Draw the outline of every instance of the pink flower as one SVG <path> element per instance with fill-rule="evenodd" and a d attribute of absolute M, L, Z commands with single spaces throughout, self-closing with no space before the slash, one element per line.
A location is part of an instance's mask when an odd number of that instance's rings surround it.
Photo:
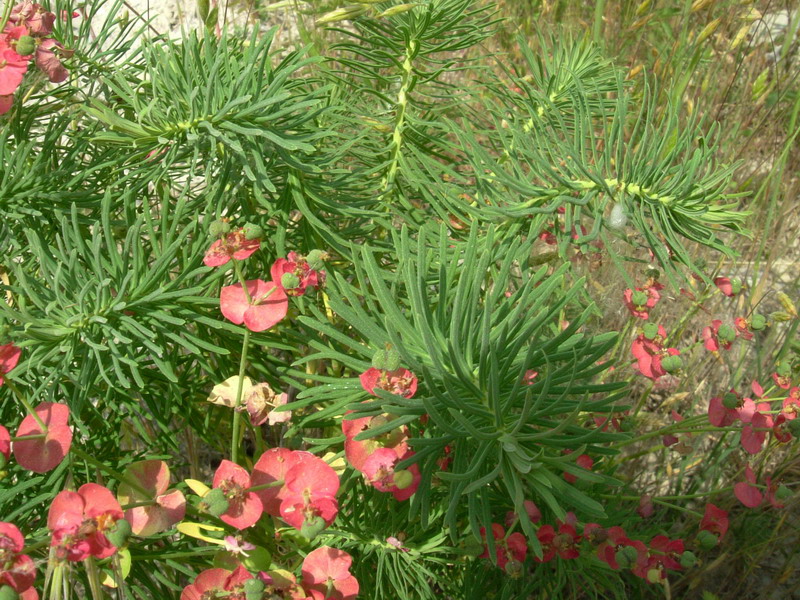
<path fill-rule="evenodd" d="M 653 309 L 660 299 L 660 291 L 664 286 L 657 282 L 652 282 L 650 286 L 642 288 L 638 287 L 634 289 L 627 288 L 623 293 L 623 302 L 633 316 L 643 319 L 649 319 L 649 309 Z"/>
<path fill-rule="evenodd" d="M 35 579 L 36 570 L 33 560 L 28 556 L 21 553 L 24 547 L 24 539 L 20 531 L 14 524 L 6 522 L 0 522 L 0 587 L 7 585 L 19 594 L 31 588 Z"/>
<path fill-rule="evenodd" d="M 763 500 L 763 495 L 756 486 L 756 478 L 749 464 L 745 467 L 745 482 L 739 482 L 734 485 L 734 493 L 737 498 L 744 505 L 749 508 L 754 508 L 759 506 Z"/>
<path fill-rule="evenodd" d="M 0 385 L 4 384 L 4 376 L 16 367 L 21 355 L 21 349 L 11 344 L 8 344 L 0 346 Z"/>
<path fill-rule="evenodd" d="M 0 468 L 4 467 L 6 461 L 10 458 L 11 452 L 11 440 L 10 435 L 8 431 L 4 426 L 0 425 L 0 454 L 3 458 L 0 462 Z"/>
<path fill-rule="evenodd" d="M 214 241 L 204 256 L 204 264 L 209 267 L 215 267 L 223 265 L 227 263 L 232 259 L 237 260 L 244 260 L 248 258 L 260 248 L 260 239 L 254 239 L 248 240 L 245 236 L 243 227 L 228 233 L 224 238 Z"/>
<path fill-rule="evenodd" d="M 243 324 L 252 331 L 259 332 L 269 329 L 285 318 L 288 310 L 288 299 L 284 290 L 273 282 L 265 282 L 261 280 L 251 280 L 246 282 L 249 299 L 240 283 L 221 288 L 220 305 L 222 314 L 233 323 L 239 325 Z"/>
<path fill-rule="evenodd" d="M 338 512 L 338 503 L 335 497 L 340 484 L 337 474 L 324 460 L 310 454 L 303 460 L 298 462 L 287 471 L 284 479 L 285 496 L 280 505 L 280 514 L 284 521 L 299 530 L 305 525 L 311 525 L 321 518 L 327 527 L 334 521 Z"/>
<path fill-rule="evenodd" d="M 524 562 L 527 554 L 527 541 L 522 533 L 516 532 L 506 536 L 503 526 L 497 523 L 493 523 L 491 527 L 494 540 L 496 560 L 498 568 L 505 569 L 509 561 L 516 561 L 520 563 Z M 488 544 L 485 543 L 484 551 L 478 558 L 489 558 L 489 551 Z M 480 532 L 483 539 L 486 540 L 486 532 L 485 528 L 481 528 Z"/>
<path fill-rule="evenodd" d="M 302 585 L 311 595 L 314 600 L 352 600 L 357 597 L 359 590 L 359 583 L 349 570 L 352 563 L 352 557 L 344 551 L 326 546 L 322 546 L 309 553 L 305 558 L 302 565 Z"/>
<path fill-rule="evenodd" d="M 55 18 L 55 14 L 44 9 L 40 4 L 31 2 L 30 0 L 23 0 L 12 9 L 9 19 L 10 23 L 24 26 L 32 36 L 47 36 L 52 34 Z"/>
<path fill-rule="evenodd" d="M 271 448 L 263 453 L 254 466 L 251 478 L 252 487 L 259 487 L 285 481 L 286 472 L 299 462 L 313 456 L 311 453 L 300 451 L 293 451 L 286 448 Z M 279 517 L 281 503 L 289 493 L 286 489 L 284 483 L 272 487 L 255 490 L 262 503 L 264 511 L 274 517 Z"/>
<path fill-rule="evenodd" d="M 772 376 L 773 380 L 777 386 L 783 389 L 790 389 L 792 382 L 791 372 L 787 370 L 783 373 L 773 372 Z"/>
<path fill-rule="evenodd" d="M 51 545 L 56 548 L 56 555 L 71 561 L 81 561 L 91 555 L 99 559 L 107 558 L 116 552 L 116 548 L 106 537 L 105 532 L 110 530 L 123 515 L 120 505 L 108 489 L 95 483 L 87 483 L 80 487 L 77 492 L 64 490 L 54 498 L 49 510 L 47 525 L 52 534 Z"/>
<path fill-rule="evenodd" d="M 732 279 L 728 277 L 718 277 L 714 279 L 714 283 L 723 294 L 729 297 L 732 297 L 741 290 L 741 282 L 736 278 Z"/>
<path fill-rule="evenodd" d="M 717 352 L 721 348 L 727 350 L 731 348 L 732 344 L 736 337 L 736 331 L 734 327 L 727 324 L 723 324 L 721 320 L 713 320 L 712 325 L 704 328 L 702 332 L 702 336 L 704 340 L 704 347 L 711 352 Z"/>
<path fill-rule="evenodd" d="M 363 389 L 372 395 L 376 396 L 375 389 L 381 389 L 393 394 L 409 398 L 413 397 L 417 389 L 417 378 L 413 373 L 406 369 L 400 368 L 390 371 L 378 369 L 372 367 L 360 375 L 360 381 Z"/>
<path fill-rule="evenodd" d="M 741 404 L 740 400 L 733 390 L 729 391 L 721 397 L 715 397 L 710 400 L 708 410 L 709 422 L 716 427 L 726 427 L 731 425 L 739 419 L 739 408 Z"/>
<path fill-rule="evenodd" d="M 666 357 L 679 356 L 680 352 L 674 348 L 664 348 L 664 341 L 667 335 L 663 326 L 659 325 L 656 334 L 649 340 L 644 332 L 638 336 L 632 343 L 631 350 L 632 355 L 637 361 L 637 367 L 641 374 L 655 381 L 666 374 L 667 372 L 662 363 Z"/>
<path fill-rule="evenodd" d="M 228 510 L 219 517 L 225 523 L 241 530 L 252 526 L 257 522 L 263 511 L 263 506 L 258 494 L 247 489 L 251 486 L 251 477 L 244 468 L 228 460 L 222 460 L 215 473 L 212 487 L 222 489 L 228 504 Z"/>
<path fill-rule="evenodd" d="M 643 567 L 647 562 L 647 549 L 643 542 L 629 539 L 622 527 L 614 526 L 607 529 L 607 540 L 599 545 L 597 549 L 598 557 L 615 570 L 619 570 L 621 567 L 618 561 L 618 552 L 629 547 L 633 549 L 630 553 L 633 555 L 631 566 Z"/>
<path fill-rule="evenodd" d="M 758 405 L 758 409 L 751 414 L 748 406 L 755 403 L 749 399 L 745 399 L 744 408 L 740 410 L 740 418 L 745 425 L 742 430 L 740 442 L 743 448 L 750 454 L 756 454 L 761 450 L 766 439 L 767 430 L 773 426 L 771 418 L 759 411 L 769 409 L 769 403 L 762 403 Z"/>
<path fill-rule="evenodd" d="M 345 435 L 344 447 L 346 459 L 356 469 L 363 472 L 365 460 L 378 448 L 392 448 L 398 457 L 404 456 L 408 449 L 408 428 L 404 426 L 395 429 L 381 436 L 358 441 L 354 439 L 359 434 L 366 430 L 384 425 L 392 419 L 389 415 L 380 415 L 373 417 L 366 417 L 350 420 L 342 419 L 342 430 Z M 353 413 L 349 410 L 346 414 Z"/>
<path fill-rule="evenodd" d="M 20 424 L 16 437 L 29 439 L 18 439 L 13 445 L 14 455 L 17 461 L 22 467 L 37 473 L 44 473 L 53 469 L 62 462 L 71 447 L 72 437 L 72 432 L 68 425 L 69 409 L 67 405 L 44 402 L 35 407 L 35 412 L 48 428 L 45 434 L 36 419 L 31 415 L 26 416 Z"/>
<path fill-rule="evenodd" d="M 14 95 L 0 95 L 0 115 L 6 114 L 12 107 L 13 103 Z"/>
<path fill-rule="evenodd" d="M 792 387 L 788 397 L 783 400 L 782 407 L 782 412 L 787 420 L 791 420 L 795 419 L 800 411 L 800 387 Z"/>
<path fill-rule="evenodd" d="M 254 578 L 244 567 L 240 566 L 234 571 L 218 568 L 209 569 L 202 572 L 197 576 L 193 583 L 185 587 L 179 600 L 205 600 L 213 598 L 244 598 L 244 581 Z M 232 592 L 230 595 L 224 592 Z"/>
<path fill-rule="evenodd" d="M 28 68 L 28 60 L 15 52 L 4 38 L 0 37 L 0 96 L 10 95 L 14 93 L 20 85 Z"/>
<path fill-rule="evenodd" d="M 411 457 L 414 453 L 409 451 L 402 457 L 398 456 L 394 448 L 378 448 L 366 460 L 363 465 L 362 471 L 371 485 L 382 492 L 391 492 L 398 501 L 403 501 L 411 497 L 418 487 L 421 479 L 417 464 L 412 464 L 407 470 L 396 470 L 397 462 Z"/>
<path fill-rule="evenodd" d="M 183 519 L 186 511 L 186 502 L 183 493 L 177 489 L 167 493 L 170 481 L 170 472 L 166 462 L 159 460 L 147 460 L 129 464 L 124 473 L 129 480 L 137 481 L 141 489 L 134 488 L 126 483 L 121 483 L 117 493 L 118 500 L 124 505 L 151 501 L 155 504 L 126 509 L 124 517 L 131 524 L 132 534 L 142 537 L 148 537 L 167 530 Z"/>
<path fill-rule="evenodd" d="M 301 296 L 305 294 L 307 288 L 315 288 L 325 282 L 325 271 L 312 269 L 305 257 L 300 256 L 293 252 L 289 252 L 287 259 L 281 258 L 277 259 L 271 268 L 271 274 L 272 280 L 281 285 L 289 296 Z"/>

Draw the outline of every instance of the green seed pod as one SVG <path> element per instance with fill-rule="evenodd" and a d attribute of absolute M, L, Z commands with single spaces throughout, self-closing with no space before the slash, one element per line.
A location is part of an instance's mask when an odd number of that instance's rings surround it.
<path fill-rule="evenodd" d="M 382 370 L 386 370 L 386 350 L 380 349 L 375 352 L 373 356 L 372 363 L 372 367 L 376 369 Z"/>
<path fill-rule="evenodd" d="M 248 223 L 243 226 L 243 232 L 245 239 L 250 240 L 261 238 L 263 234 L 263 231 L 261 227 L 254 224 Z"/>
<path fill-rule="evenodd" d="M 218 219 L 212 222 L 209 227 L 209 232 L 212 237 L 221 237 L 226 234 L 230 231 L 230 225 L 226 222 Z"/>
<path fill-rule="evenodd" d="M 208 491 L 203 498 L 203 502 L 201 504 L 201 509 L 214 516 L 218 517 L 228 511 L 229 504 L 222 489 L 220 488 L 215 488 Z"/>
<path fill-rule="evenodd" d="M 642 291 L 637 290 L 632 293 L 631 301 L 634 306 L 645 306 L 648 300 L 648 295 Z"/>
<path fill-rule="evenodd" d="M 730 277 L 731 291 L 735 295 L 740 293 L 743 285 L 742 280 L 738 277 Z"/>
<path fill-rule="evenodd" d="M 664 370 L 668 373 L 673 373 L 677 371 L 682 368 L 682 359 L 678 356 L 666 356 L 662 361 L 662 366 Z"/>
<path fill-rule="evenodd" d="M 722 402 L 723 406 L 728 409 L 736 409 L 739 405 L 739 398 L 734 394 L 730 392 L 723 393 Z"/>
<path fill-rule="evenodd" d="M 105 536 L 112 544 L 118 548 L 123 547 L 131 534 L 132 530 L 130 523 L 125 519 L 119 519 L 111 529 L 105 532 Z"/>
<path fill-rule="evenodd" d="M 245 581 L 243 585 L 246 600 L 261 600 L 263 596 L 266 586 L 262 580 L 253 578 Z"/>
<path fill-rule="evenodd" d="M 295 289 L 299 287 L 300 283 L 300 279 L 293 273 L 284 273 L 281 278 L 281 284 L 284 289 Z"/>
<path fill-rule="evenodd" d="M 751 316 L 750 321 L 750 328 L 754 331 L 759 331 L 763 330 L 766 326 L 766 319 L 763 315 L 756 313 Z"/>
<path fill-rule="evenodd" d="M 635 564 L 638 557 L 636 549 L 631 546 L 626 546 L 615 552 L 615 559 L 621 569 L 627 569 L 631 567 Z"/>
<path fill-rule="evenodd" d="M 792 373 L 792 368 L 790 362 L 781 362 L 776 365 L 776 373 L 781 377 L 791 377 Z"/>
<path fill-rule="evenodd" d="M 719 542 L 719 537 L 713 533 L 707 530 L 703 530 L 698 534 L 697 541 L 701 548 L 705 550 L 709 550 L 717 546 Z"/>
<path fill-rule="evenodd" d="M 653 340 L 658 334 L 658 325 L 654 323 L 648 323 L 643 326 L 643 333 L 645 338 L 649 340 Z"/>
<path fill-rule="evenodd" d="M 793 497 L 794 493 L 785 484 L 781 484 L 776 491 L 775 496 L 780 501 L 785 501 Z"/>
<path fill-rule="evenodd" d="M 522 562 L 515 560 L 510 560 L 506 563 L 505 570 L 507 575 L 513 579 L 517 579 L 521 577 L 524 571 Z"/>
<path fill-rule="evenodd" d="M 399 353 L 393 348 L 390 348 L 385 351 L 385 368 L 389 371 L 393 371 L 399 368 L 401 361 Z"/>
<path fill-rule="evenodd" d="M 680 562 L 681 566 L 685 568 L 691 568 L 696 564 L 697 560 L 696 556 L 692 552 L 687 550 L 681 555 Z"/>
<path fill-rule="evenodd" d="M 736 338 L 736 333 L 735 329 L 732 325 L 728 324 L 724 324 L 719 327 L 719 329 L 717 333 L 720 340 L 727 342 L 733 342 Z"/>
<path fill-rule="evenodd" d="M 796 418 L 787 422 L 787 426 L 791 434 L 795 437 L 800 437 L 800 418 Z"/>
<path fill-rule="evenodd" d="M 312 270 L 320 270 L 325 266 L 324 261 L 328 259 L 328 254 L 324 251 L 315 249 L 310 252 L 306 257 L 306 261 L 309 266 Z"/>
<path fill-rule="evenodd" d="M 403 490 L 407 488 L 413 484 L 413 475 L 410 471 L 406 470 L 398 470 L 393 475 L 393 481 L 395 485 L 398 489 Z"/>
<path fill-rule="evenodd" d="M 3 585 L 0 589 L 0 600 L 19 600 L 19 595 L 14 589 L 7 585 Z"/>
<path fill-rule="evenodd" d="M 302 536 L 310 540 L 315 539 L 326 527 L 325 520 L 318 515 L 304 521 L 300 531 Z"/>
<path fill-rule="evenodd" d="M 18 40 L 16 44 L 16 52 L 21 56 L 25 56 L 33 54 L 36 48 L 36 44 L 34 38 L 28 35 L 22 35 Z"/>

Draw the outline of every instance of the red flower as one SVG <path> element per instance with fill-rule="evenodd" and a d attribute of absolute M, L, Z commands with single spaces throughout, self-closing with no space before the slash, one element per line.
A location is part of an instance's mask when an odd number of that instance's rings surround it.
<path fill-rule="evenodd" d="M 272 327 L 285 318 L 288 310 L 288 299 L 284 290 L 273 282 L 265 282 L 261 280 L 251 280 L 246 282 L 250 301 L 241 284 L 230 285 L 222 288 L 220 298 L 220 306 L 222 314 L 229 320 L 235 324 L 240 325 L 244 323 L 247 328 L 255 332 L 263 331 Z"/>
<path fill-rule="evenodd" d="M 700 530 L 716 534 L 720 538 L 724 537 L 728 529 L 729 525 L 728 513 L 711 503 L 707 503 L 705 509 L 704 515 L 700 523 Z"/>
<path fill-rule="evenodd" d="M 526 370 L 523 379 L 523 385 L 533 385 L 537 376 L 538 376 L 538 372 L 531 370 Z"/>
<path fill-rule="evenodd" d="M 261 500 L 265 512 L 274 517 L 279 517 L 281 503 L 290 494 L 285 485 L 285 478 L 288 471 L 297 464 L 316 458 L 311 453 L 303 451 L 293 451 L 286 448 L 273 448 L 264 452 L 254 466 L 251 478 L 252 488 L 283 481 L 283 484 L 254 491 Z"/>
<path fill-rule="evenodd" d="M 524 535 L 518 532 L 513 533 L 507 536 L 502 525 L 494 522 L 491 527 L 493 536 L 495 543 L 495 550 L 497 565 L 500 569 L 505 569 L 509 561 L 516 561 L 520 563 L 524 562 L 527 554 L 528 545 Z M 478 558 L 489 558 L 489 549 L 486 543 L 486 529 L 481 527 L 480 532 L 485 544 L 484 552 Z"/>
<path fill-rule="evenodd" d="M 43 432 L 39 424 L 32 415 L 26 416 L 20 424 L 16 436 L 18 438 L 30 437 L 32 439 L 21 439 L 13 443 L 13 452 L 18 463 L 24 468 L 39 473 L 44 473 L 53 469 L 62 462 L 71 447 L 72 437 L 72 432 L 67 424 L 69 416 L 69 409 L 67 405 L 44 402 L 35 407 L 36 413 L 48 429 L 42 438 Z"/>
<path fill-rule="evenodd" d="M 542 558 L 534 557 L 534 560 L 538 562 L 547 562 L 553 559 L 557 553 L 562 559 L 574 559 L 580 556 L 578 546 L 582 537 L 578 535 L 573 525 L 566 523 L 559 523 L 559 528 L 557 533 L 551 525 L 542 525 L 537 532 L 537 537 L 541 544 L 544 552 Z"/>
<path fill-rule="evenodd" d="M 247 490 L 251 485 L 251 477 L 244 468 L 228 460 L 222 460 L 215 473 L 212 487 L 222 489 L 228 504 L 228 510 L 219 517 L 225 523 L 237 529 L 244 529 L 252 526 L 257 522 L 263 511 L 263 506 L 258 494 Z"/>
<path fill-rule="evenodd" d="M 215 598 L 244 599 L 245 595 L 243 585 L 245 581 L 254 578 L 244 567 L 240 566 L 234 571 L 218 568 L 209 569 L 202 572 L 197 576 L 193 583 L 184 588 L 180 600 L 204 600 Z M 224 592 L 234 592 L 228 595 Z"/>
<path fill-rule="evenodd" d="M 647 561 L 647 549 L 643 542 L 629 539 L 622 527 L 614 526 L 607 529 L 607 540 L 598 547 L 597 552 L 599 558 L 608 564 L 611 569 L 618 570 L 621 568 L 618 558 L 618 553 L 629 547 L 633 549 L 630 553 L 634 556 L 630 561 L 631 564 L 625 566 L 644 566 Z"/>
<path fill-rule="evenodd" d="M 745 318 L 741 317 L 736 317 L 734 320 L 734 325 L 736 329 L 736 335 L 746 340 L 750 340 L 753 338 L 753 334 L 750 329 L 750 324 Z"/>
<path fill-rule="evenodd" d="M 0 453 L 4 460 L 0 460 L 0 468 L 4 467 L 6 461 L 10 458 L 11 450 L 11 446 L 10 435 L 8 431 L 4 426 L 0 425 Z"/>
<path fill-rule="evenodd" d="M 286 471 L 284 482 L 285 494 L 280 506 L 280 514 L 284 521 L 299 530 L 305 525 L 311 525 L 319 516 L 328 526 L 334 521 L 338 511 L 338 503 L 335 497 L 340 484 L 337 474 L 325 461 L 311 454 L 309 454 Z"/>
<path fill-rule="evenodd" d="M 756 477 L 748 463 L 745 470 L 745 482 L 739 482 L 734 485 L 734 494 L 741 503 L 747 507 L 752 508 L 758 507 L 763 502 L 763 495 L 760 490 L 756 487 Z"/>
<path fill-rule="evenodd" d="M 789 372 L 782 374 L 777 373 L 779 372 L 773 372 L 772 377 L 774 381 L 777 386 L 783 389 L 790 389 L 792 381 L 791 373 Z"/>
<path fill-rule="evenodd" d="M 776 440 L 781 443 L 785 443 L 790 442 L 793 436 L 786 425 L 788 419 L 785 414 L 780 413 L 776 418 L 772 427 L 772 433 Z"/>
<path fill-rule="evenodd" d="M 709 422 L 716 427 L 727 427 L 739 420 L 739 407 L 741 403 L 735 392 L 732 390 L 721 397 L 713 397 L 710 401 L 708 410 Z M 726 403 L 730 405 L 726 407 Z"/>
<path fill-rule="evenodd" d="M 736 278 L 732 279 L 727 277 L 718 277 L 714 279 L 714 283 L 723 294 L 731 298 L 741 290 L 741 281 Z"/>
<path fill-rule="evenodd" d="M 307 288 L 315 288 L 325 282 L 325 271 L 312 269 L 305 257 L 301 257 L 294 252 L 289 252 L 287 259 L 281 258 L 277 259 L 271 269 L 272 280 L 281 285 L 289 296 L 301 296 L 305 294 Z"/>
<path fill-rule="evenodd" d="M 170 481 L 170 473 L 166 462 L 159 460 L 146 460 L 130 464 L 124 471 L 127 478 L 137 482 L 142 489 L 135 488 L 125 483 L 120 484 L 117 495 L 118 500 L 124 505 L 154 500 L 155 504 L 136 507 L 126 510 L 124 517 L 130 523 L 133 534 L 142 537 L 148 537 L 169 529 L 184 518 L 186 507 L 185 497 L 181 491 L 175 490 L 167 493 Z"/>
<path fill-rule="evenodd" d="M 239 260 L 244 260 L 248 258 L 260 248 L 260 239 L 254 239 L 248 240 L 245 235 L 243 227 L 226 234 L 224 238 L 216 240 L 209 248 L 204 257 L 204 264 L 209 267 L 214 267 L 221 266 L 227 263 L 232 259 Z"/>
<path fill-rule="evenodd" d="M 632 342 L 631 353 L 637 361 L 637 368 L 643 375 L 655 381 L 667 373 L 662 363 L 665 358 L 671 356 L 677 356 L 681 353 L 676 348 L 664 348 L 663 344 L 667 334 L 663 326 L 659 325 L 657 329 L 657 333 L 649 340 L 645 333 L 641 334 Z"/>
<path fill-rule="evenodd" d="M 796 387 L 792 387 L 788 397 L 783 400 L 782 407 L 782 413 L 788 421 L 795 419 L 800 411 L 800 388 Z"/>
<path fill-rule="evenodd" d="M 326 546 L 322 546 L 309 553 L 305 558 L 302 565 L 302 584 L 305 589 L 310 592 L 314 600 L 350 600 L 355 599 L 359 591 L 359 583 L 349 570 L 352 563 L 352 557 L 344 551 Z"/>
<path fill-rule="evenodd" d="M 17 366 L 21 353 L 21 349 L 11 344 L 9 344 L 0 346 L 0 385 L 4 384 L 4 376 Z"/>
<path fill-rule="evenodd" d="M 408 398 L 412 398 L 417 389 L 417 385 L 418 381 L 415 375 L 407 369 L 401 368 L 389 371 L 372 367 L 360 375 L 360 381 L 363 389 L 373 396 L 378 396 L 375 392 L 376 388 L 384 390 L 390 393 Z"/>
<path fill-rule="evenodd" d="M 730 349 L 736 337 L 736 329 L 728 324 L 723 324 L 721 320 L 713 320 L 712 325 L 704 328 L 702 332 L 702 336 L 704 340 L 704 347 L 711 352 L 717 352 L 722 348 L 726 350 Z"/>
<path fill-rule="evenodd" d="M 9 586 L 18 593 L 22 593 L 31 588 L 34 582 L 36 570 L 33 560 L 28 556 L 21 553 L 24 547 L 24 539 L 18 528 L 10 522 L 0 522 L 0 587 Z"/>
<path fill-rule="evenodd" d="M 766 436 L 767 430 L 773 426 L 771 418 L 758 411 L 763 410 L 769 410 L 769 403 L 760 403 L 757 411 L 750 413 L 749 404 L 755 404 L 751 399 L 745 399 L 744 408 L 739 411 L 740 418 L 745 425 L 742 430 L 740 441 L 743 448 L 750 454 L 756 454 L 762 449 Z"/>
<path fill-rule="evenodd" d="M 95 483 L 87 483 L 80 487 L 77 492 L 63 490 L 54 499 L 49 509 L 47 527 L 53 533 L 51 545 L 56 548 L 56 555 L 71 561 L 82 561 L 90 555 L 100 559 L 109 557 L 116 551 L 116 547 L 107 539 L 105 532 L 112 528 L 123 515 L 120 505 L 108 489 Z"/>
<path fill-rule="evenodd" d="M 412 464 L 408 469 L 396 471 L 395 467 L 398 462 L 411 457 L 415 453 L 408 451 L 404 456 L 398 456 L 394 448 L 379 448 L 372 453 L 364 463 L 361 470 L 373 487 L 382 492 L 391 492 L 397 501 L 403 501 L 411 497 L 418 487 L 421 480 L 421 476 L 417 464 Z"/>

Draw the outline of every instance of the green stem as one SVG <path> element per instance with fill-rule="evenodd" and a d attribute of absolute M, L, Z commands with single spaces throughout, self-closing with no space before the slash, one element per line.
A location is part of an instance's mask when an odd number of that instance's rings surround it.
<path fill-rule="evenodd" d="M 48 427 L 36 412 L 33 407 L 16 386 L 6 376 L 5 384 L 11 391 L 28 412 L 35 420 L 39 426 L 43 434 L 47 434 Z"/>
<path fill-rule="evenodd" d="M 127 477 L 123 474 L 90 455 L 73 445 L 70 449 L 70 453 L 101 470 L 119 481 L 127 485 L 141 493 L 147 496 L 152 496 L 151 491 L 147 490 L 136 481 Z"/>
<path fill-rule="evenodd" d="M 5 7 L 3 11 L 2 18 L 0 18 L 0 31 L 4 30 L 5 27 L 8 22 L 12 8 L 14 4 L 11 0 L 7 0 Z"/>
<path fill-rule="evenodd" d="M 248 492 L 255 491 L 284 486 L 284 480 L 277 480 L 277 481 L 250 487 L 243 491 Z"/>
<path fill-rule="evenodd" d="M 250 336 L 250 330 L 245 328 L 243 343 L 239 369 L 239 377 L 236 397 L 234 407 L 231 447 L 231 459 L 234 464 L 238 462 L 239 441 L 241 422 L 241 413 L 239 409 L 242 397 L 244 373 L 246 368 Z"/>
<path fill-rule="evenodd" d="M 246 298 L 249 305 L 253 303 L 247 286 L 247 282 L 244 277 L 240 264 L 239 260 L 232 259 L 236 276 L 242 287 Z"/>
<path fill-rule="evenodd" d="M 405 124 L 405 116 L 413 72 L 412 59 L 416 52 L 418 43 L 414 40 L 410 40 L 406 48 L 405 58 L 402 64 L 401 86 L 398 93 L 395 123 L 391 144 L 390 164 L 386 175 L 383 181 L 383 196 L 390 191 L 394 184 L 399 167 L 399 163 L 403 132 Z"/>

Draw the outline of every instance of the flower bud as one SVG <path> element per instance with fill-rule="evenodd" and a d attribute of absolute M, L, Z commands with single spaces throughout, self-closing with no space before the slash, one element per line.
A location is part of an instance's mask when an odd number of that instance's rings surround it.
<path fill-rule="evenodd" d="M 673 356 L 671 355 L 664 358 L 661 363 L 664 370 L 668 373 L 674 373 L 682 368 L 682 360 L 678 355 Z"/>
<path fill-rule="evenodd" d="M 723 393 L 722 402 L 723 406 L 728 409 L 736 409 L 739 405 L 739 398 L 734 394 L 730 392 Z"/>
<path fill-rule="evenodd" d="M 255 578 L 244 581 L 243 587 L 246 600 L 262 600 L 266 585 L 262 580 Z"/>
<path fill-rule="evenodd" d="M 733 342 L 736 338 L 736 333 L 735 329 L 732 325 L 728 324 L 724 324 L 719 327 L 719 329 L 717 333 L 720 340 L 727 342 Z"/>
<path fill-rule="evenodd" d="M 410 471 L 406 470 L 400 470 L 394 472 L 393 477 L 393 482 L 396 487 L 400 490 L 406 489 L 413 484 L 413 475 Z"/>
<path fill-rule="evenodd" d="M 321 270 L 324 266 L 324 261 L 328 259 L 328 254 L 321 250 L 315 249 L 310 252 L 306 257 L 306 261 L 310 269 L 315 270 Z"/>
<path fill-rule="evenodd" d="M 640 307 L 645 306 L 648 300 L 648 295 L 642 291 L 637 290 L 632 293 L 631 301 L 634 306 Z"/>
<path fill-rule="evenodd" d="M 230 225 L 226 222 L 222 220 L 217 219 L 212 222 L 209 227 L 209 232 L 212 237 L 221 237 L 226 234 L 230 231 Z"/>
<path fill-rule="evenodd" d="M 281 278 L 281 286 L 285 289 L 289 290 L 298 288 L 300 285 L 300 279 L 293 273 L 284 273 Z"/>
<path fill-rule="evenodd" d="M 680 559 L 680 563 L 682 567 L 687 568 L 691 568 L 696 564 L 697 560 L 695 554 L 688 550 L 683 552 Z"/>
<path fill-rule="evenodd" d="M 132 530 L 130 523 L 125 519 L 118 519 L 112 528 L 105 532 L 106 537 L 115 547 L 119 548 L 124 545 L 131 534 Z"/>
<path fill-rule="evenodd" d="M 762 315 L 757 313 L 752 315 L 749 321 L 750 323 L 750 329 L 754 331 L 759 331 L 763 330 L 766 326 L 766 318 Z"/>
<path fill-rule="evenodd" d="M 35 51 L 36 47 L 34 38 L 28 35 L 23 35 L 17 41 L 15 50 L 20 56 L 24 56 L 31 55 Z"/>
<path fill-rule="evenodd" d="M 653 340 L 658 334 L 658 325 L 654 323 L 648 323 L 644 325 L 643 330 L 644 337 L 649 340 Z"/>
<path fill-rule="evenodd" d="M 244 226 L 242 231 L 246 240 L 252 240 L 257 239 L 262 237 L 263 231 L 261 227 L 255 224 L 248 223 L 244 225 Z"/>
<path fill-rule="evenodd" d="M 208 493 L 204 496 L 200 506 L 200 509 L 214 516 L 218 517 L 228 511 L 229 504 L 222 489 L 220 488 L 215 488 L 208 491 Z"/>
<path fill-rule="evenodd" d="M 719 537 L 713 533 L 707 530 L 703 530 L 699 532 L 697 539 L 698 543 L 703 550 L 709 550 L 717 546 L 719 542 Z"/>
<path fill-rule="evenodd" d="M 0 589 L 0 600 L 19 600 L 19 595 L 14 589 L 7 585 L 3 585 Z"/>

